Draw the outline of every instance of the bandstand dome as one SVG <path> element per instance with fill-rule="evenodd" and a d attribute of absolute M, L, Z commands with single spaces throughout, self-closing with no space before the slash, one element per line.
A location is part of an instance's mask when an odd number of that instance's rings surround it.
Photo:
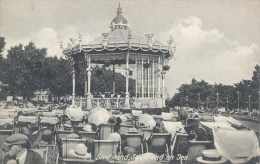
<path fill-rule="evenodd" d="M 120 25 L 120 26 L 124 25 L 124 28 L 127 28 L 127 24 L 128 22 L 124 16 L 122 14 L 122 9 L 120 5 L 120 3 L 117 9 L 117 16 L 112 20 L 111 24 L 112 28 L 116 26 L 116 25 Z"/>
<path fill-rule="evenodd" d="M 102 35 L 89 43 L 82 43 L 82 39 L 80 35 L 77 43 L 74 41 L 63 50 L 63 54 L 73 59 L 74 63 L 85 60 L 87 67 L 86 71 L 87 81 L 85 81 L 86 108 L 91 109 L 94 105 L 92 104 L 100 104 L 93 101 L 95 101 L 90 92 L 91 72 L 92 64 L 106 64 L 113 65 L 113 71 L 115 71 L 115 65 L 124 65 L 126 80 L 126 88 L 124 102 L 123 106 L 116 108 L 142 108 L 146 107 L 151 108 L 160 108 L 165 106 L 165 95 L 164 80 L 166 72 L 169 68 L 168 61 L 172 58 L 175 47 L 172 46 L 173 41 L 171 37 L 170 38 L 167 45 L 161 44 L 158 40 L 154 39 L 152 34 L 147 34 L 143 37 L 134 34 L 129 28 L 127 19 L 123 16 L 121 7 L 119 3 L 116 17 L 112 20 L 109 33 L 102 33 Z M 128 89 L 129 71 L 134 72 L 134 76 L 130 77 L 135 79 L 136 86 L 135 87 L 135 95 L 130 98 Z M 74 105 L 75 99 L 75 71 L 73 71 L 73 87 L 72 102 Z M 101 106 L 107 108 L 114 104 L 120 104 L 116 99 L 117 103 L 107 100 L 106 101 L 107 106 Z M 113 86 L 117 86 L 114 83 Z"/>

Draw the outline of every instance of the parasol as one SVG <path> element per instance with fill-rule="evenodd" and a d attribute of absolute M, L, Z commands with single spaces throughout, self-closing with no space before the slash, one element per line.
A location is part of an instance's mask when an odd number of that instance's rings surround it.
<path fill-rule="evenodd" d="M 97 125 L 103 124 L 107 123 L 110 117 L 111 117 L 109 112 L 107 110 L 103 108 L 98 107 L 93 109 L 88 113 L 87 117 L 89 122 L 94 124 Z"/>
<path fill-rule="evenodd" d="M 150 126 L 148 127 L 152 128 L 156 125 L 156 121 L 154 120 L 153 116 L 152 116 L 148 114 L 142 114 L 139 119 L 139 124 L 141 124 L 141 123 L 145 125 L 146 126 Z"/>
<path fill-rule="evenodd" d="M 82 121 L 84 116 L 84 113 L 81 108 L 73 105 L 70 106 L 70 107 L 66 109 L 65 114 L 67 114 L 67 115 L 71 121 Z"/>

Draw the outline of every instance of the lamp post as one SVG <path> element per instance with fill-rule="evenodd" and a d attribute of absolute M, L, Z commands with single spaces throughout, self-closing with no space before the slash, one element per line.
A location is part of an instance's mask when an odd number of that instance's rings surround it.
<path fill-rule="evenodd" d="M 228 109 L 228 102 L 229 104 L 228 98 L 228 94 L 227 96 L 227 102 L 226 100 L 227 106 L 227 111 Z"/>
<path fill-rule="evenodd" d="M 187 108 L 188 109 L 189 108 L 188 97 L 189 96 L 186 96 Z"/>
<path fill-rule="evenodd" d="M 258 91 L 258 105 L 259 105 L 258 109 L 260 112 L 260 91 Z"/>
<path fill-rule="evenodd" d="M 248 98 L 248 104 L 249 106 L 248 109 L 250 113 L 251 103 L 251 95 L 249 95 Z"/>
<path fill-rule="evenodd" d="M 239 95 L 240 97 L 240 93 L 241 92 L 237 91 L 238 99 L 238 110 L 240 108 L 239 106 L 240 104 L 239 103 L 240 99 Z"/>
<path fill-rule="evenodd" d="M 207 111 L 209 111 L 208 107 L 209 103 L 208 105 L 209 101 L 209 98 L 207 96 Z"/>
<path fill-rule="evenodd" d="M 219 93 L 218 92 L 216 93 L 217 99 L 217 108 L 218 110 L 219 102 Z"/>
<path fill-rule="evenodd" d="M 200 94 L 198 92 L 198 109 L 200 109 Z"/>

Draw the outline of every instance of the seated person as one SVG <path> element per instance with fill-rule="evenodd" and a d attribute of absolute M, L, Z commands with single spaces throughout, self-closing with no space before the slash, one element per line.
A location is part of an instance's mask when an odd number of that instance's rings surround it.
<path fill-rule="evenodd" d="M 162 122 L 156 122 L 156 125 L 153 129 L 153 133 L 166 133 L 167 131 L 164 126 Z"/>
<path fill-rule="evenodd" d="M 189 135 L 191 132 L 193 137 L 195 132 L 196 135 L 196 141 L 206 141 L 207 139 L 206 133 L 203 129 L 199 127 L 199 125 L 192 124 L 190 125 L 184 127 L 184 128 Z"/>
<path fill-rule="evenodd" d="M 197 139 L 197 135 L 195 131 L 193 130 L 192 129 L 188 135 L 188 139 L 191 141 L 196 141 Z"/>
<path fill-rule="evenodd" d="M 44 162 L 43 158 L 36 152 L 27 148 L 29 148 L 29 139 L 26 135 L 20 134 L 16 134 L 11 136 L 6 139 L 6 143 L 12 145 L 9 151 L 8 150 L 8 155 L 5 157 L 4 162 L 5 163 L 9 163 L 15 160 L 21 164 L 43 164 Z M 14 160 L 11 160 L 12 159 Z"/>
<path fill-rule="evenodd" d="M 117 117 L 116 120 L 116 122 L 114 126 L 114 132 L 119 132 L 119 131 L 122 121 L 120 117 Z"/>

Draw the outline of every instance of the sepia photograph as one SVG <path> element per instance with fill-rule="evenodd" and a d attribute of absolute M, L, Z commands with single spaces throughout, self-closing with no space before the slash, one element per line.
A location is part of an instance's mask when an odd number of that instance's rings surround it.
<path fill-rule="evenodd" d="M 94 0 L 0 0 L 0 164 L 174 164 L 260 164 L 260 0 Z"/>

